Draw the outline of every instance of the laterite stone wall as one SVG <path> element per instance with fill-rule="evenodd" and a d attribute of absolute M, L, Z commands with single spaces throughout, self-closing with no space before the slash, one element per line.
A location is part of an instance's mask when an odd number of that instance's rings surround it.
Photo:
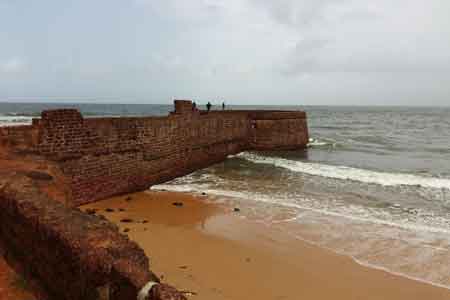
<path fill-rule="evenodd" d="M 120 233 L 117 226 L 100 217 L 86 214 L 77 209 L 69 208 L 58 202 L 48 198 L 39 191 L 32 179 L 22 175 L 13 175 L 0 179 L 0 239 L 10 253 L 22 264 L 27 276 L 37 279 L 53 299 L 80 300 L 94 300 L 98 299 L 117 300 L 135 299 L 139 290 L 149 281 L 160 281 L 150 270 L 149 261 L 143 250 L 126 236 Z"/>
<path fill-rule="evenodd" d="M 29 150 L 57 163 L 71 192 L 70 201 L 76 206 L 115 195 L 143 190 L 153 185 L 167 181 L 224 160 L 229 155 L 248 150 L 290 150 L 304 148 L 308 142 L 308 132 L 305 112 L 298 111 L 218 111 L 204 112 L 192 107 L 192 101 L 175 101 L 175 110 L 167 117 L 111 118 L 85 118 L 76 110 L 71 109 L 44 111 L 41 119 L 35 120 L 29 131 L 35 136 L 31 143 L 25 143 Z M 8 141 L 7 135 L 2 139 Z"/>

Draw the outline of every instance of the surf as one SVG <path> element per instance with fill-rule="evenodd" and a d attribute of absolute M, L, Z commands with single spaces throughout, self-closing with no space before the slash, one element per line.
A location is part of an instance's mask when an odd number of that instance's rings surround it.
<path fill-rule="evenodd" d="M 261 164 L 269 164 L 295 172 L 304 173 L 310 175 L 336 179 L 357 181 L 362 183 L 375 184 L 386 186 L 394 186 L 403 185 L 442 189 L 446 189 L 450 190 L 450 179 L 446 178 L 428 177 L 407 173 L 394 173 L 382 172 L 345 166 L 331 165 L 312 162 L 307 162 L 297 161 L 279 157 L 265 156 L 254 153 L 244 152 L 234 156 L 254 163 Z"/>

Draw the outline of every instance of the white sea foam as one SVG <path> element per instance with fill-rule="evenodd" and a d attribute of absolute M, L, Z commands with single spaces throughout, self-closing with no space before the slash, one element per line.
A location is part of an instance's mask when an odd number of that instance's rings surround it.
<path fill-rule="evenodd" d="M 443 287 L 449 288 L 448 267 L 445 263 L 450 256 L 450 214 L 436 209 L 435 206 L 417 206 L 399 201 L 387 206 L 367 206 L 362 203 L 348 201 L 332 195 L 312 194 L 283 189 L 269 189 L 241 183 L 231 177 L 219 176 L 213 167 L 212 172 L 198 172 L 153 188 L 196 193 L 206 193 L 215 201 L 234 207 L 238 205 L 242 211 L 239 217 L 245 217 L 275 228 L 279 228 L 300 239 L 351 257 L 359 264 L 379 269 L 398 275 Z M 328 178 L 350 180 L 384 186 L 410 185 L 419 191 L 449 191 L 450 179 L 426 177 L 412 174 L 386 173 L 354 168 L 300 162 L 287 159 L 268 157 L 250 153 L 244 153 L 233 157 L 248 160 L 252 162 L 268 164 L 311 175 Z"/>
<path fill-rule="evenodd" d="M 310 147 L 321 147 L 328 146 L 335 147 L 337 143 L 334 141 L 325 140 L 319 139 L 310 138 L 308 143 L 307 146 Z"/>
<path fill-rule="evenodd" d="M 242 190 L 240 191 L 223 189 L 211 183 L 196 184 L 194 178 L 189 176 L 183 180 L 153 187 L 157 190 L 162 189 L 166 190 L 199 193 L 205 192 L 221 201 L 237 201 L 250 211 L 258 207 L 257 203 L 261 204 L 262 212 L 265 216 L 259 221 L 269 226 L 285 226 L 281 223 L 306 223 L 313 226 L 318 230 L 313 235 L 317 240 L 305 239 L 301 233 L 292 232 L 295 237 L 317 245 L 351 257 L 360 264 L 442 287 L 448 288 L 447 282 L 440 279 L 446 271 L 444 267 L 431 273 L 420 267 L 436 262 L 433 254 L 439 252 L 446 257 L 449 250 L 446 246 L 442 247 L 430 245 L 434 241 L 439 241 L 447 245 L 450 241 L 444 242 L 450 234 L 450 227 L 445 224 L 446 220 L 440 220 L 436 217 L 432 218 L 432 223 L 421 219 L 420 215 L 426 211 L 420 212 L 418 220 L 411 220 L 403 218 L 397 218 L 382 209 L 370 208 L 357 205 L 342 206 L 332 201 L 327 203 L 306 197 L 300 197 L 295 199 L 285 198 L 281 195 L 270 195 Z M 283 207 L 291 209 L 293 214 L 281 219 L 273 218 L 271 214 L 278 210 L 276 207 Z M 391 241 L 391 248 L 380 248 L 377 243 L 384 240 Z M 402 272 L 405 263 L 409 265 L 419 267 L 416 271 Z M 405 244 L 412 251 L 409 257 L 404 257 Z M 385 251 L 383 256 L 371 255 L 376 251 Z M 347 232 L 341 231 L 343 227 L 353 228 Z M 335 225 L 325 225 L 324 221 Z M 274 206 L 274 212 L 269 207 Z M 418 251 L 413 249 L 423 249 Z"/>
<path fill-rule="evenodd" d="M 383 271 L 394 275 L 403 277 L 416 281 L 432 285 L 438 287 L 448 289 L 450 289 L 450 286 L 445 284 L 441 284 L 430 280 L 423 279 L 419 277 L 415 276 L 411 276 L 401 272 L 397 272 L 392 270 L 392 269 L 374 264 L 361 260 L 355 258 L 355 257 L 351 256 L 352 259 L 357 263 L 365 267 Z M 335 251 L 336 253 L 345 255 L 345 253 Z"/>
<path fill-rule="evenodd" d="M 417 232 L 422 232 L 450 234 L 450 225 L 448 219 L 441 217 L 432 215 L 431 221 L 427 216 L 431 214 L 424 211 L 419 211 L 415 218 L 408 219 L 400 218 L 394 219 L 394 216 L 388 213 L 384 209 L 369 208 L 357 205 L 343 206 L 334 202 L 326 203 L 308 198 L 285 199 L 283 198 L 270 196 L 252 192 L 225 190 L 211 187 L 207 184 L 169 184 L 154 185 L 151 190 L 165 190 L 178 192 L 205 193 L 209 195 L 245 200 L 286 207 L 301 210 L 306 210 L 332 217 L 343 218 L 359 222 L 365 222 L 382 225 L 400 228 Z"/>
<path fill-rule="evenodd" d="M 27 125 L 31 124 L 32 120 L 32 117 L 20 116 L 6 116 L 0 115 L 0 126 L 10 126 Z"/>
<path fill-rule="evenodd" d="M 299 172 L 311 175 L 344 180 L 350 180 L 373 184 L 377 184 L 385 186 L 407 185 L 414 186 L 418 186 L 430 188 L 450 189 L 450 179 L 445 178 L 427 177 L 410 174 L 394 173 L 380 172 L 344 166 L 338 166 L 297 161 L 282 158 L 263 156 L 247 152 L 236 155 L 238 157 L 256 163 L 269 164 L 296 172 Z"/>
<path fill-rule="evenodd" d="M 421 282 L 435 286 L 441 288 L 450 289 L 450 285 L 444 284 L 434 281 L 430 279 L 426 279 L 416 276 L 414 276 L 393 270 L 393 268 L 391 268 L 375 264 L 362 259 L 359 259 L 353 255 L 350 255 L 344 251 L 342 251 L 322 245 L 321 243 L 315 242 L 311 240 L 303 238 L 301 235 L 292 235 L 297 239 L 302 241 L 319 247 L 324 248 L 337 254 L 342 255 L 350 256 L 352 260 L 356 262 L 356 263 L 365 267 L 383 271 L 394 275 L 404 277 L 416 281 Z M 447 249 L 442 249 L 445 251 L 450 251 Z"/>

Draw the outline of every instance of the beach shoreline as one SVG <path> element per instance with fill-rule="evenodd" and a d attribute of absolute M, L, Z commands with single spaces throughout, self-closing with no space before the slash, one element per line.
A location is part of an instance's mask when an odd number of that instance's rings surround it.
<path fill-rule="evenodd" d="M 450 299 L 450 290 L 410 279 L 380 270 L 360 265 L 351 258 L 291 237 L 279 230 L 273 229 L 243 217 L 244 213 L 237 208 L 215 203 L 206 196 L 164 191 L 148 191 L 134 194 L 116 197 L 83 206 L 81 210 L 102 215 L 119 226 L 120 230 L 141 246 L 149 257 L 151 269 L 165 281 L 169 282 L 182 291 L 190 293 L 192 299 L 358 299 Z"/>

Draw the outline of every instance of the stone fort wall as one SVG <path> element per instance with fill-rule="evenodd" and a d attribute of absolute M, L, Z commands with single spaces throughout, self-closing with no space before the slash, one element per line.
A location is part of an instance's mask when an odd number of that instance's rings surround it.
<path fill-rule="evenodd" d="M 120 233 L 118 227 L 103 217 L 84 213 L 76 208 L 71 208 L 48 197 L 39 189 L 36 181 L 22 174 L 11 174 L 0 178 L 0 243 L 6 250 L 8 261 L 19 262 L 21 269 L 21 274 L 26 279 L 36 280 L 45 294 L 39 296 L 38 299 L 97 300 L 127 300 L 136 299 L 139 292 L 149 281 L 159 283 L 160 279 L 152 272 L 149 260 L 142 249 L 125 235 Z M 180 292 L 165 284 L 160 284 L 150 291 L 147 300 L 187 300 Z"/>
<path fill-rule="evenodd" d="M 71 204 L 76 206 L 112 196 L 146 189 L 152 185 L 167 181 L 224 160 L 228 155 L 247 150 L 284 150 L 304 148 L 308 141 L 308 132 L 305 112 L 298 111 L 218 111 L 204 112 L 192 107 L 191 101 L 175 101 L 175 111 L 166 117 L 100 118 L 85 118 L 76 110 L 69 109 L 42 112 L 42 119 L 34 120 L 33 125 L 20 130 L 7 129 L 15 134 L 13 144 L 7 132 L 0 132 L 0 143 L 5 145 L 12 144 L 14 148 L 42 156 L 57 163 L 60 167 L 70 193 L 69 197 Z"/>

